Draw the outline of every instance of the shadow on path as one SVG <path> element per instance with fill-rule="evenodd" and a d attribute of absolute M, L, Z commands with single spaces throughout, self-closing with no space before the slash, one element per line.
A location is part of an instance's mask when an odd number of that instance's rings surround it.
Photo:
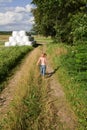
<path fill-rule="evenodd" d="M 61 67 L 59 66 L 56 68 L 51 72 L 47 72 L 46 74 L 46 78 L 48 78 L 52 76 L 52 75 L 56 73 L 56 71 Z"/>
<path fill-rule="evenodd" d="M 35 48 L 39 46 L 42 46 L 42 44 L 35 42 L 37 43 L 33 44 L 33 48 L 34 46 Z"/>

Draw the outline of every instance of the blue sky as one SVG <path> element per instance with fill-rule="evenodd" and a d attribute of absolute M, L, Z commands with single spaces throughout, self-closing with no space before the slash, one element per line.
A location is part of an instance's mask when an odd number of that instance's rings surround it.
<path fill-rule="evenodd" d="M 0 0 L 0 31 L 8 31 L 21 30 L 30 31 L 30 28 L 31 30 L 33 23 L 34 25 L 34 18 L 31 12 L 31 9 L 34 8 L 34 4 L 33 6 L 31 3 L 32 0 Z"/>

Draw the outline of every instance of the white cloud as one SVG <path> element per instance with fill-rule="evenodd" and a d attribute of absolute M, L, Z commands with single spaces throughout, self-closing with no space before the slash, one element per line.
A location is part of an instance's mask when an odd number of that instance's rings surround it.
<path fill-rule="evenodd" d="M 27 5 L 24 7 L 16 6 L 18 7 L 13 7 L 7 8 L 9 7 L 5 8 L 6 9 L 2 12 L 0 12 L 0 28 L 2 28 L 1 26 L 5 27 L 3 28 L 5 29 L 10 29 L 8 30 L 19 28 L 19 29 L 24 28 L 22 29 L 26 28 L 25 29 L 31 28 L 30 25 L 31 27 L 33 23 L 34 25 L 34 18 L 31 13 L 32 6 L 28 4 L 29 5 Z"/>
<path fill-rule="evenodd" d="M 9 12 L 9 11 L 5 13 L 0 13 L 0 25 L 5 25 L 16 22 L 21 21 L 23 17 L 23 15 L 18 13 L 13 12 Z"/>
<path fill-rule="evenodd" d="M 33 6 L 28 4 L 27 6 L 26 4 L 26 10 L 27 12 L 31 12 L 31 10 L 33 7 Z"/>
<path fill-rule="evenodd" d="M 27 5 L 24 7 L 17 6 L 15 9 L 16 12 L 23 12 L 21 11 L 27 12 L 31 12 L 31 11 L 33 7 L 34 6 L 27 4 L 29 5 Z"/>
<path fill-rule="evenodd" d="M 19 27 L 19 24 L 12 26 L 14 25 L 9 25 L 5 27 L 5 31 L 9 31 L 7 30 L 11 31 L 18 30 L 23 30 L 28 31 L 33 27 L 28 25 L 30 24 L 26 25 L 28 24 L 23 24 L 21 23 Z M 4 26 L 3 25 L 3 27 L 4 27 Z"/>
<path fill-rule="evenodd" d="M 23 12 L 24 11 L 25 13 L 25 9 L 26 8 L 22 7 L 17 6 L 15 9 L 15 12 Z"/>
<path fill-rule="evenodd" d="M 31 24 L 34 24 L 34 17 L 31 17 L 27 22 Z"/>

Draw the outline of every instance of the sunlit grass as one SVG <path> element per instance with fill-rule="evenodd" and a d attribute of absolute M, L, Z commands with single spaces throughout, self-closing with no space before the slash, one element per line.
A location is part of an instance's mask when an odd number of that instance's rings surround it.
<path fill-rule="evenodd" d="M 70 50 L 74 49 L 72 47 L 61 44 L 49 44 L 47 45 L 48 51 L 48 52 L 50 55 L 51 62 L 53 67 L 57 66 L 59 65 L 60 67 L 56 74 L 56 76 L 61 84 L 62 84 L 64 90 L 66 94 L 66 96 L 70 103 L 72 107 L 72 108 L 76 114 L 78 118 L 79 128 L 79 130 L 85 129 L 83 130 L 85 130 L 87 125 L 86 118 L 86 104 L 87 106 L 86 98 L 87 100 L 85 85 L 87 85 L 85 82 L 78 81 L 74 80 L 74 77 L 69 75 L 70 68 L 69 71 L 66 69 L 66 65 L 64 65 L 66 60 L 60 60 L 64 58 L 63 56 L 67 54 L 69 50 Z M 62 50 L 63 51 L 58 51 L 58 50 Z"/>
<path fill-rule="evenodd" d="M 45 37 L 41 36 L 37 35 L 39 36 L 34 36 L 34 37 L 38 44 L 39 43 L 47 43 L 52 42 L 52 41 L 51 37 Z"/>
<path fill-rule="evenodd" d="M 9 40 L 10 35 L 0 35 L 0 42 L 4 42 Z"/>

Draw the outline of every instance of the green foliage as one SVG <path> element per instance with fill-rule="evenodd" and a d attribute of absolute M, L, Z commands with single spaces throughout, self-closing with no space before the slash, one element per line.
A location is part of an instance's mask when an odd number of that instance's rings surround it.
<path fill-rule="evenodd" d="M 67 71 L 68 69 L 69 74 L 74 76 L 75 80 L 82 81 L 86 81 L 87 79 L 87 45 L 83 46 L 84 45 L 78 45 L 80 46 L 73 47 L 73 50 L 69 50 L 69 53 L 62 58 L 64 61 L 65 66 L 67 66 Z"/>
<path fill-rule="evenodd" d="M 86 96 L 87 88 L 87 45 L 83 46 L 84 45 L 79 45 L 75 47 L 74 47 L 71 49 L 69 49 L 67 55 L 62 56 L 61 59 L 62 67 L 63 65 L 65 69 L 66 68 L 67 71 L 69 76 L 71 77 L 71 84 L 68 89 L 71 89 L 72 91 L 70 98 L 70 100 L 72 103 L 74 107 L 73 107 L 76 112 L 77 113 L 79 117 L 79 123 L 81 128 L 82 126 L 82 129 L 86 129 L 86 115 L 85 117 L 86 113 L 86 109 L 87 101 L 86 103 L 87 95 Z"/>
<path fill-rule="evenodd" d="M 0 47 L 4 45 L 4 44 L 3 40 L 2 43 L 0 40 Z"/>
<path fill-rule="evenodd" d="M 76 44 L 79 43 L 80 45 L 82 41 L 84 45 L 85 42 L 83 41 L 87 41 L 87 15 L 83 13 L 79 13 L 75 15 L 74 14 L 71 20 L 72 25 L 71 23 L 72 29 L 72 30 L 71 34 L 73 38 L 73 42 Z"/>
<path fill-rule="evenodd" d="M 62 0 L 41 0 L 43 1 L 37 0 L 32 0 L 32 3 L 36 5 L 37 7 L 32 11 L 35 18 L 35 22 L 34 31 L 35 29 L 37 33 L 42 34 L 45 36 L 50 36 L 54 37 L 58 40 L 63 41 L 61 42 L 66 42 L 71 43 L 69 44 L 76 43 L 78 41 L 86 41 L 87 39 L 87 13 L 86 0 L 70 0 L 66 1 Z"/>
<path fill-rule="evenodd" d="M 65 91 L 66 95 L 66 96 L 70 102 L 70 103 L 72 106 L 72 108 L 76 114 L 78 118 L 78 124 L 79 122 L 78 129 L 81 130 L 86 130 L 87 128 L 87 117 L 86 119 L 87 111 L 87 93 L 87 45 L 84 44 L 76 46 L 66 46 L 62 44 L 61 45 L 55 44 L 51 44 L 47 46 L 48 48 L 48 52 L 51 56 L 53 66 L 60 66 L 59 70 L 57 71 L 58 79 L 62 85 Z M 65 48 L 67 53 L 58 53 L 58 50 L 65 50 L 62 48 Z"/>

